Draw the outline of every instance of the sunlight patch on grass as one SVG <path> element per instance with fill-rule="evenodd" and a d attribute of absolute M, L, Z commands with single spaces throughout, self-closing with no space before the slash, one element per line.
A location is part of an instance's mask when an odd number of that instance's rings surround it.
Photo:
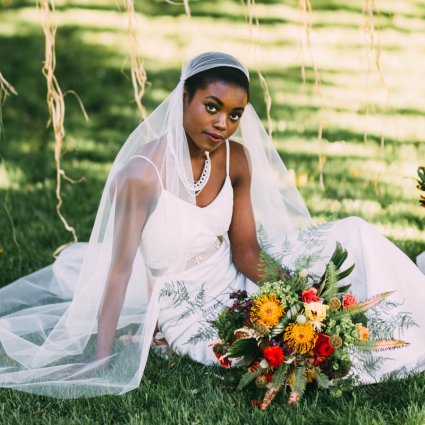
<path fill-rule="evenodd" d="M 347 129 L 354 132 L 360 129 L 365 129 L 369 135 L 375 135 L 379 137 L 382 135 L 387 138 L 391 138 L 401 142 L 410 142 L 421 141 L 425 142 L 425 119 L 421 116 L 389 115 L 382 114 L 376 115 L 368 115 L 367 117 L 359 116 L 358 114 L 346 112 L 339 112 L 331 110 L 327 110 L 325 115 L 326 119 L 336 132 L 339 129 Z"/>
<path fill-rule="evenodd" d="M 11 189 L 16 190 L 20 189 L 23 185 L 25 181 L 25 176 L 21 169 L 17 168 L 18 167 L 13 167 L 7 164 L 4 161 L 0 163 L 0 189 L 7 190 Z"/>
<path fill-rule="evenodd" d="M 8 189 L 10 186 L 10 182 L 9 177 L 6 171 L 6 169 L 3 162 L 1 163 L 0 164 L 0 189 Z"/>
<path fill-rule="evenodd" d="M 425 231 L 420 231 L 422 230 L 416 228 L 398 225 L 397 223 L 385 224 L 375 223 L 375 225 L 385 236 L 393 239 L 402 240 L 410 240 L 423 241 L 425 237 Z"/>
<path fill-rule="evenodd" d="M 351 156 L 367 158 L 375 157 L 379 152 L 379 148 L 374 144 L 369 144 L 367 145 L 355 143 L 349 143 L 344 141 L 330 142 L 323 140 L 321 150 L 322 153 L 329 156 L 341 157 L 349 157 Z M 318 154 L 319 152 L 319 145 L 316 143 L 311 143 L 304 138 L 297 139 L 293 138 L 289 139 L 285 139 L 284 133 L 280 138 L 274 140 L 276 147 L 284 152 Z"/>

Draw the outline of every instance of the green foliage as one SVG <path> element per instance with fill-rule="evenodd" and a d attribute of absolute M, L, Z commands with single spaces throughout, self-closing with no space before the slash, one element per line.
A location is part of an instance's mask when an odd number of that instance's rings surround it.
<path fill-rule="evenodd" d="M 242 376 L 239 382 L 237 389 L 241 390 L 254 380 L 262 373 L 262 369 L 258 366 L 256 369 L 252 371 L 253 372 L 248 371 Z"/>
<path fill-rule="evenodd" d="M 234 312 L 233 314 L 229 314 L 227 309 L 222 309 L 217 316 L 212 325 L 218 332 L 218 337 L 225 342 L 229 344 L 233 342 L 234 337 L 233 333 L 234 329 L 242 327 L 244 322 L 244 316 L 242 313 Z"/>
<path fill-rule="evenodd" d="M 266 295 L 273 294 L 277 296 L 281 302 L 284 309 L 286 310 L 291 307 L 298 302 L 298 296 L 294 292 L 297 290 L 292 283 L 292 279 L 286 282 L 281 280 L 273 281 L 267 281 L 261 285 L 254 298 L 260 295 Z M 271 261 L 276 261 L 271 257 Z"/>
<path fill-rule="evenodd" d="M 325 276 L 322 283 L 319 293 L 327 302 L 331 298 L 337 295 L 337 290 L 336 286 L 337 280 L 336 266 L 331 260 L 326 268 Z"/>
<path fill-rule="evenodd" d="M 314 367 L 315 379 L 316 381 L 319 387 L 320 388 L 328 389 L 326 388 L 328 388 L 330 384 L 330 380 L 329 379 L 320 369 L 321 368 L 316 367 L 315 369 Z"/>
<path fill-rule="evenodd" d="M 228 350 L 229 356 L 233 358 L 242 357 L 248 362 L 254 360 L 258 352 L 258 348 L 256 339 L 252 338 L 246 338 L 244 339 L 240 339 L 235 342 Z"/>
<path fill-rule="evenodd" d="M 351 285 L 337 285 L 338 281 L 348 276 L 353 271 L 355 264 L 343 271 L 339 271 L 348 256 L 347 250 L 343 248 L 339 242 L 337 242 L 335 250 L 331 257 L 324 273 L 320 280 L 319 294 L 327 301 L 333 297 L 337 296 L 338 294 L 345 293 Z"/>
<path fill-rule="evenodd" d="M 263 250 L 260 253 L 260 257 L 262 265 L 259 269 L 261 276 L 259 283 L 260 284 L 267 282 L 273 282 L 281 280 L 282 264 L 277 259 L 273 257 Z"/>
<path fill-rule="evenodd" d="M 272 382 L 275 387 L 281 387 L 286 384 L 288 376 L 288 374 L 290 370 L 290 365 L 286 363 L 282 363 L 277 369 L 273 376 L 273 378 Z"/>
<path fill-rule="evenodd" d="M 303 396 L 306 388 L 307 380 L 307 373 L 306 368 L 304 364 L 300 364 L 295 367 L 294 376 L 295 376 L 294 381 L 294 382 L 291 386 L 292 391 L 297 392 L 300 398 Z"/>

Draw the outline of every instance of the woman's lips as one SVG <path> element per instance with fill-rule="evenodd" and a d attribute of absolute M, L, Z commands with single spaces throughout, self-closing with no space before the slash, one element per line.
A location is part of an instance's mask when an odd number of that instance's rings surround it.
<path fill-rule="evenodd" d="M 205 132 L 205 133 L 212 142 L 217 143 L 222 141 L 223 139 L 223 137 L 219 135 L 213 133 Z"/>

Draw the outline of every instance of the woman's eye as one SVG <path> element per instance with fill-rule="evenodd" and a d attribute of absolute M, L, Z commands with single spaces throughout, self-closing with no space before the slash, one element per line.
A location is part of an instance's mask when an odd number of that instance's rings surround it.
<path fill-rule="evenodd" d="M 241 115 L 239 114 L 231 114 L 230 117 L 232 121 L 236 121 L 240 119 L 241 117 Z"/>
<path fill-rule="evenodd" d="M 206 104 L 205 107 L 206 105 L 206 109 L 207 111 L 212 113 L 217 111 L 217 107 L 215 105 L 211 104 Z"/>

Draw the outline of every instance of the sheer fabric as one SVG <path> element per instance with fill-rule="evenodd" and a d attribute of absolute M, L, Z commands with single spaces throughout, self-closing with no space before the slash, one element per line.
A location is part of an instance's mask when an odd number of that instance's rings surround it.
<path fill-rule="evenodd" d="M 21 279 L 0 290 L 0 386 L 63 398 L 126 392 L 137 387 L 142 377 L 156 323 L 161 309 L 160 300 L 165 284 L 198 266 L 197 258 L 207 258 L 204 264 L 221 255 L 231 259 L 226 226 L 207 230 L 212 234 L 207 236 L 201 231 L 197 238 L 188 237 L 193 229 L 186 207 L 196 208 L 192 171 L 188 147 L 183 125 L 183 89 L 186 78 L 207 69 L 222 66 L 238 68 L 248 76 L 248 70 L 233 57 L 219 52 L 209 52 L 193 58 L 186 66 L 174 91 L 132 133 L 119 152 L 112 166 L 103 192 L 89 244 L 76 244 L 65 250 L 54 264 Z M 244 145 L 251 161 L 252 185 L 251 194 L 256 223 L 263 235 L 284 234 L 311 225 L 310 216 L 287 171 L 252 106 L 248 104 L 234 139 Z M 123 344 L 118 337 L 130 331 L 138 343 Z M 228 176 L 219 197 L 228 197 L 231 186 Z M 236 276 L 236 271 L 230 261 L 230 273 Z M 176 208 L 176 202 L 180 203 L 185 208 Z"/>

